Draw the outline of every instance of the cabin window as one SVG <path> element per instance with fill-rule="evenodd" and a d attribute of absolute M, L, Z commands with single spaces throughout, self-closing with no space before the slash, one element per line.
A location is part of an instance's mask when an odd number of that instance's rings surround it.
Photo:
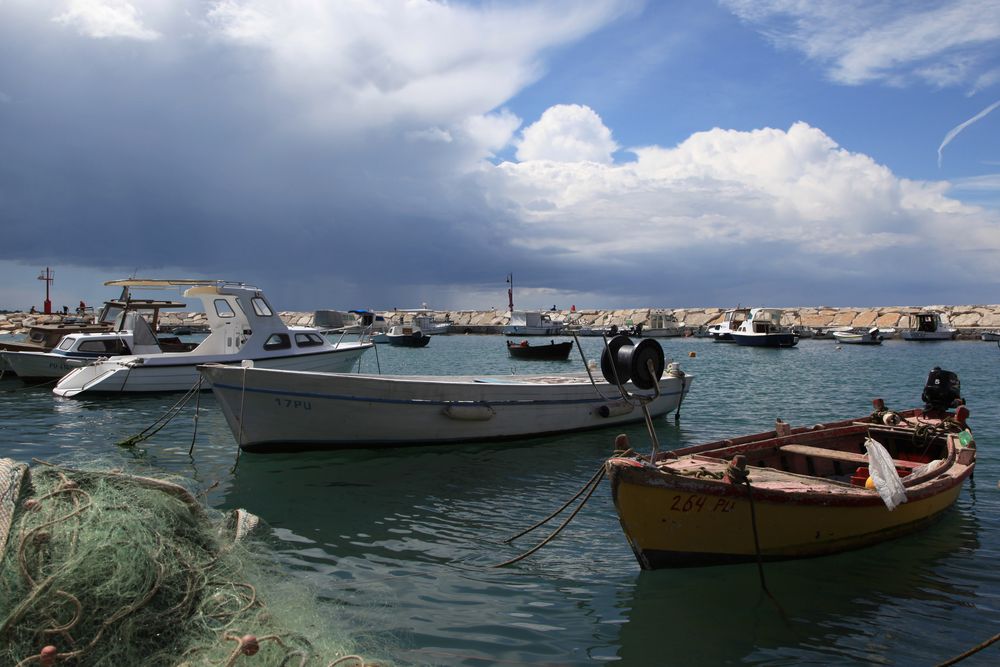
<path fill-rule="evenodd" d="M 83 352 L 117 354 L 125 354 L 129 352 L 127 346 L 118 338 L 113 340 L 100 340 L 84 341 L 79 344 L 78 351 Z"/>
<path fill-rule="evenodd" d="M 295 336 L 295 342 L 298 347 L 303 347 L 320 346 L 324 344 L 324 340 L 316 333 L 297 333 Z"/>
<path fill-rule="evenodd" d="M 214 304 L 217 315 L 222 318 L 230 318 L 235 317 L 235 313 L 228 301 L 224 299 L 215 299 Z"/>
<path fill-rule="evenodd" d="M 72 346 L 75 339 L 66 337 L 62 340 L 58 347 L 62 350 L 69 350 Z"/>
<path fill-rule="evenodd" d="M 273 315 L 273 312 L 265 300 L 261 297 L 253 297 L 251 301 L 254 312 L 261 317 L 269 317 Z"/>
<path fill-rule="evenodd" d="M 263 347 L 266 350 L 287 349 L 291 347 L 290 339 L 288 335 L 283 333 L 277 333 L 271 335 L 265 342 Z"/>

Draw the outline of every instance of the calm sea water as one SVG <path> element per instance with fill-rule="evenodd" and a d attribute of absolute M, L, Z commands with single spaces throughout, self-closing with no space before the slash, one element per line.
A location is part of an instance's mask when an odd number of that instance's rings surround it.
<path fill-rule="evenodd" d="M 0 456 L 58 461 L 94 457 L 133 469 L 185 475 L 206 492 L 207 503 L 221 509 L 242 507 L 262 517 L 280 570 L 314 592 L 330 617 L 330 633 L 353 635 L 365 656 L 403 665 L 581 665 L 610 662 L 628 665 L 803 664 L 936 664 L 1000 632 L 1000 464 L 995 453 L 1000 443 L 1000 348 L 981 342 L 912 343 L 892 340 L 879 347 L 840 347 L 833 341 L 803 340 L 795 350 L 763 350 L 715 344 L 705 339 L 664 340 L 665 352 L 697 377 L 676 424 L 672 416 L 656 421 L 661 447 L 676 447 L 770 428 L 776 416 L 797 425 L 868 414 L 874 396 L 899 409 L 917 406 L 928 371 L 935 365 L 959 373 L 979 449 L 977 472 L 953 510 L 924 532 L 849 554 L 765 565 L 768 585 L 778 605 L 761 594 L 756 565 L 641 572 L 623 537 L 605 483 L 562 534 L 530 558 L 502 570 L 491 567 L 528 549 L 548 533 L 545 528 L 508 546 L 501 541 L 551 513 L 574 494 L 601 465 L 618 430 L 503 444 L 241 456 L 210 392 L 201 396 L 197 436 L 191 456 L 194 409 L 188 409 L 136 450 L 122 450 L 114 443 L 147 427 L 178 399 L 175 395 L 77 400 L 56 398 L 45 388 L 24 389 L 15 379 L 0 379 Z M 515 362 L 507 358 L 501 336 L 446 336 L 417 351 L 380 346 L 364 358 L 364 369 L 406 373 L 567 372 L 579 370 L 582 362 Z M 962 663 L 972 665 L 1000 664 L 999 643 Z M 642 425 L 627 428 L 634 446 L 644 448 L 648 440 Z M 597 358 L 600 339 L 583 339 L 589 358 Z"/>

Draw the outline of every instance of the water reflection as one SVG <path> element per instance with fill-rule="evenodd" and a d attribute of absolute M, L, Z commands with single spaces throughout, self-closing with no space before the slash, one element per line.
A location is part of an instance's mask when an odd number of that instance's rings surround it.
<path fill-rule="evenodd" d="M 862 663 L 910 664 L 939 662 L 975 643 L 967 634 L 948 645 L 928 636 L 928 625 L 951 623 L 948 608 L 968 604 L 975 596 L 974 588 L 961 584 L 955 572 L 974 566 L 969 556 L 979 550 L 977 519 L 957 507 L 922 532 L 873 547 L 835 556 L 765 564 L 766 582 L 778 605 L 761 593 L 756 565 L 747 565 L 646 572 L 636 576 L 635 585 L 618 596 L 628 622 L 622 626 L 619 657 L 630 665 L 664 665 L 663 646 L 670 646 L 670 661 L 676 664 L 777 663 L 797 664 L 846 659 Z M 702 637 L 704 641 L 691 642 L 691 637 Z"/>

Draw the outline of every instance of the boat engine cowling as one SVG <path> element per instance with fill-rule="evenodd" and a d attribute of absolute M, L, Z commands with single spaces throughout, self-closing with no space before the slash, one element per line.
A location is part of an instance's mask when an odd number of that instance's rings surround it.
<path fill-rule="evenodd" d="M 960 380 L 956 373 L 945 370 L 935 366 L 929 373 L 922 395 L 922 399 L 925 403 L 925 409 L 947 410 L 964 404 L 960 391 Z"/>

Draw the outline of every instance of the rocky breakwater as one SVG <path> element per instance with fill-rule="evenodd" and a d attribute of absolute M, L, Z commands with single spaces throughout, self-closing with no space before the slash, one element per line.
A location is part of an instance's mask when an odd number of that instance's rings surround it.
<path fill-rule="evenodd" d="M 983 331 L 1000 330 L 1000 305 L 936 305 L 930 306 L 844 307 L 784 307 L 783 324 L 817 328 L 845 326 L 863 328 L 874 326 L 899 329 L 907 326 L 907 312 L 924 309 L 942 312 L 949 323 L 958 329 L 960 338 L 977 338 Z M 688 329 L 697 330 L 722 321 L 725 308 L 688 308 L 666 309 L 633 308 L 628 309 L 586 309 L 549 311 L 552 317 L 574 326 L 603 327 L 613 325 L 623 328 L 647 324 L 653 311 L 670 313 Z M 509 320 L 507 311 L 493 310 L 435 311 L 435 320 L 451 322 L 452 333 L 497 333 Z M 36 324 L 58 323 L 75 318 L 54 313 L 49 315 L 12 312 L 0 314 L 0 334 L 22 334 Z M 160 329 L 189 328 L 196 331 L 207 328 L 206 316 L 200 312 L 162 312 L 160 318 Z M 310 312 L 285 311 L 278 314 L 288 325 L 309 326 L 314 325 L 314 315 Z M 393 317 L 393 310 L 379 313 L 389 319 Z"/>

